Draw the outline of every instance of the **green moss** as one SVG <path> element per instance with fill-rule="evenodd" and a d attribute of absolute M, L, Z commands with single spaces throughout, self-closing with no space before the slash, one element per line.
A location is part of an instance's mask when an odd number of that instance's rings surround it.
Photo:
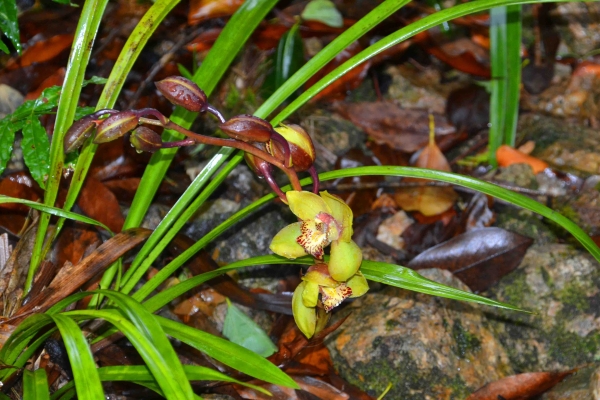
<path fill-rule="evenodd" d="M 594 361 L 595 356 L 600 346 L 600 335 L 596 333 L 592 333 L 585 337 L 581 337 L 575 333 L 566 331 L 563 326 L 559 326 L 550 332 L 548 336 L 549 343 L 548 350 L 548 355 L 550 359 L 555 360 L 566 366 L 573 367 L 585 363 Z"/>
<path fill-rule="evenodd" d="M 589 302 L 584 290 L 577 285 L 569 285 L 558 293 L 558 299 L 566 306 L 572 307 L 581 312 L 586 312 L 589 308 Z"/>
<path fill-rule="evenodd" d="M 401 325 L 402 324 L 398 321 L 393 319 L 390 319 L 386 321 L 385 326 L 386 331 L 391 331 L 395 329 L 397 327 Z"/>
<path fill-rule="evenodd" d="M 510 304 L 514 304 L 520 306 L 524 306 L 525 294 L 529 293 L 530 289 L 527 283 L 525 274 L 519 271 L 515 271 L 515 272 L 506 277 L 507 281 L 508 281 L 504 289 L 503 294 L 505 298 L 502 300 Z"/>
<path fill-rule="evenodd" d="M 469 388 L 459 376 L 448 377 L 448 371 L 443 371 L 436 367 L 431 370 L 420 370 L 415 362 L 408 353 L 404 352 L 391 356 L 384 345 L 380 344 L 378 348 L 382 353 L 380 357 L 377 357 L 368 363 L 356 363 L 353 368 L 349 368 L 345 362 L 336 363 L 339 367 L 340 375 L 350 383 L 359 387 L 372 396 L 377 397 L 383 392 L 389 383 L 394 384 L 385 397 L 387 399 L 420 400 L 424 398 L 447 398 L 457 400 L 464 399 L 477 388 Z M 394 365 L 392 359 L 399 360 Z"/>
<path fill-rule="evenodd" d="M 459 319 L 455 319 L 452 329 L 452 335 L 456 344 L 457 345 L 453 347 L 453 351 L 461 358 L 465 358 L 468 353 L 477 351 L 481 348 L 481 343 L 479 339 L 474 335 L 468 331 L 464 329 Z"/>

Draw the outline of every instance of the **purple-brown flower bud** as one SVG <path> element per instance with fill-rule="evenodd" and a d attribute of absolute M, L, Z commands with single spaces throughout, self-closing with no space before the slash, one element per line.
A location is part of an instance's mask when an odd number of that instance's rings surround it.
<path fill-rule="evenodd" d="M 311 139 L 307 132 L 301 127 L 298 125 L 283 125 L 275 129 L 275 131 L 285 138 L 289 144 L 291 155 L 293 169 L 297 172 L 301 172 L 306 171 L 311 168 L 316 158 L 316 153 Z M 279 159 L 284 159 L 284 155 L 282 150 L 278 143 L 272 142 L 268 144 L 267 149 L 271 155 Z"/>
<path fill-rule="evenodd" d="M 156 88 L 172 103 L 193 112 L 203 112 L 207 110 L 208 104 L 206 94 L 192 81 L 186 78 L 179 76 L 172 76 L 155 83 Z"/>
<path fill-rule="evenodd" d="M 264 143 L 270 140 L 273 132 L 273 128 L 271 124 L 265 120 L 251 115 L 240 115 L 235 116 L 219 126 L 229 137 L 246 142 L 257 142 Z"/>
<path fill-rule="evenodd" d="M 66 155 L 80 148 L 88 137 L 93 133 L 96 127 L 94 116 L 85 116 L 79 120 L 73 123 L 73 124 L 67 131 L 64 137 L 64 151 Z"/>
<path fill-rule="evenodd" d="M 160 135 L 153 130 L 144 126 L 140 126 L 131 133 L 130 141 L 133 147 L 139 152 L 143 151 L 153 153 L 158 150 L 162 148 L 162 141 Z"/>
<path fill-rule="evenodd" d="M 112 115 L 100 123 L 97 128 L 97 132 L 94 141 L 97 144 L 108 142 L 116 139 L 135 129 L 138 125 L 138 116 L 132 111 L 124 111 L 116 114 Z"/>

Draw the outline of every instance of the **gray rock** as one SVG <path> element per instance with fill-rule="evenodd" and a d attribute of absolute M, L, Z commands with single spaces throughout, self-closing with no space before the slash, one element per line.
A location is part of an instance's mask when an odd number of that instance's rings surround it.
<path fill-rule="evenodd" d="M 537 245 L 541 244 L 556 243 L 557 237 L 550 227 L 536 214 L 530 211 L 522 209 L 517 209 L 513 207 L 503 207 L 496 215 L 496 220 L 494 225 L 507 230 L 535 239 Z"/>
<path fill-rule="evenodd" d="M 483 312 L 478 306 L 420 294 L 392 287 L 388 287 L 379 293 L 370 293 L 350 304 L 341 314 L 345 315 L 351 310 L 350 316 L 334 334 L 327 343 L 337 369 L 342 377 L 374 396 L 380 395 L 389 383 L 394 384 L 387 396 L 392 399 L 419 399 L 464 398 L 470 393 L 486 383 L 514 373 L 508 363 L 508 355 L 489 327 Z M 447 271 L 431 269 L 418 271 L 430 279 L 465 290 L 469 289 Z"/>
<path fill-rule="evenodd" d="M 518 372 L 565 370 L 600 359 L 600 291 L 597 287 L 600 283 L 600 270 L 597 262 L 587 253 L 562 244 L 533 245 L 527 252 L 519 268 L 501 280 L 499 284 L 488 292 L 488 296 L 535 312 L 535 314 L 516 313 L 495 309 L 490 310 L 489 319 L 497 335 L 507 352 L 512 366 Z"/>

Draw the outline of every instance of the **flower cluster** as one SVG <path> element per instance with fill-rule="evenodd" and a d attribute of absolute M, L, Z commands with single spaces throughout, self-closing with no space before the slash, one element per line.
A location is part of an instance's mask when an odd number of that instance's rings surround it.
<path fill-rule="evenodd" d="M 351 239 L 353 232 L 352 228 L 353 216 L 352 210 L 343 200 L 324 191 L 319 195 L 303 191 L 291 191 L 286 193 L 291 211 L 299 218 L 300 222 L 294 223 L 281 230 L 273 239 L 270 247 L 273 252 L 290 260 L 309 254 L 315 259 L 315 263 L 302 278 L 302 282 L 294 292 L 292 303 L 294 318 L 301 331 L 309 338 L 324 328 L 329 316 L 329 312 L 347 298 L 363 296 L 368 290 L 367 281 L 359 271 L 362 260 L 362 252 L 356 243 Z M 331 244 L 331 249 L 328 262 L 324 262 L 324 249 Z"/>
<path fill-rule="evenodd" d="M 329 318 L 329 312 L 347 298 L 361 296 L 368 291 L 367 282 L 359 270 L 362 260 L 361 250 L 352 240 L 352 211 L 341 199 L 326 192 L 319 192 L 319 181 L 314 164 L 316 153 L 310 136 L 299 125 L 285 125 L 275 128 L 267 121 L 251 115 L 239 115 L 226 120 L 216 108 L 209 104 L 205 93 L 193 82 L 185 78 L 173 76 L 156 83 L 156 88 L 172 103 L 189 111 L 214 115 L 220 122 L 219 128 L 228 138 L 201 135 L 190 131 L 171 121 L 156 109 L 149 108 L 123 111 L 111 110 L 101 110 L 76 121 L 65 134 L 64 147 L 65 153 L 75 151 L 91 138 L 97 144 L 108 142 L 129 134 L 130 143 L 138 151 L 154 152 L 163 148 L 187 146 L 199 143 L 237 148 L 244 151 L 247 163 L 260 177 L 265 179 L 272 189 L 300 220 L 296 223 L 291 224 L 276 235 L 271 244 L 271 249 L 277 254 L 291 259 L 308 255 L 314 258 L 314 264 L 310 267 L 295 291 L 292 300 L 293 312 L 297 325 L 306 336 L 310 337 L 324 328 Z M 284 193 L 274 180 L 274 167 L 284 171 L 295 190 Z M 159 134 L 151 126 L 177 131 L 185 136 L 183 140 L 172 142 L 163 142 Z M 297 176 L 297 172 L 307 172 L 313 177 L 313 192 L 303 192 Z M 330 256 L 325 260 L 325 249 L 331 245 Z"/>
<path fill-rule="evenodd" d="M 278 168 L 286 174 L 295 189 L 302 190 L 296 173 L 308 171 L 314 179 L 313 191 L 318 192 L 318 176 L 314 167 L 315 151 L 309 136 L 300 126 L 292 125 L 275 128 L 266 120 L 250 115 L 237 115 L 228 120 L 216 108 L 209 104 L 205 93 L 193 82 L 183 77 L 173 76 L 156 83 L 156 88 L 170 102 L 189 111 L 202 113 L 206 112 L 215 116 L 220 122 L 219 128 L 228 138 L 201 135 L 190 131 L 171 121 L 156 109 L 150 108 L 123 111 L 111 110 L 101 110 L 85 117 L 74 123 L 65 135 L 64 146 L 65 153 L 69 153 L 81 147 L 88 138 L 93 137 L 93 142 L 99 144 L 111 141 L 129 134 L 130 143 L 137 151 L 154 152 L 163 148 L 188 146 L 202 143 L 205 144 L 237 148 L 244 151 L 246 160 L 259 176 L 264 178 L 283 201 L 287 203 L 287 198 L 276 183 L 274 177 L 274 167 Z M 149 127 L 151 126 L 174 130 L 184 135 L 186 139 L 173 142 L 163 142 L 159 134 Z"/>

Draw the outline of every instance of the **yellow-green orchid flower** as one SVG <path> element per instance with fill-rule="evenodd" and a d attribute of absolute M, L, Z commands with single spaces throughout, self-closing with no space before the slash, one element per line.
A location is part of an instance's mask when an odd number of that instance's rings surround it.
<path fill-rule="evenodd" d="M 333 279 L 330 275 L 326 264 L 317 264 L 310 267 L 306 274 L 302 278 L 303 282 L 301 282 L 294 292 L 292 303 L 293 314 L 297 325 L 302 332 L 309 338 L 324 328 L 329 317 L 328 313 L 345 299 L 351 297 L 360 297 L 368 291 L 368 285 L 366 280 L 362 274 L 358 273 L 352 277 L 346 282 L 339 282 Z"/>
<path fill-rule="evenodd" d="M 320 196 L 306 191 L 290 191 L 286 193 L 291 211 L 302 221 L 289 225 L 282 230 L 273 238 L 270 248 L 276 254 L 292 259 L 309 254 L 319 260 L 323 260 L 324 248 L 331 244 L 331 248 L 329 264 L 329 272 L 332 278 L 339 282 L 344 282 L 356 274 L 362 261 L 362 253 L 359 247 L 351 239 L 353 233 L 352 226 L 353 214 L 351 208 L 339 198 L 330 194 L 326 191 L 320 192 Z"/>

